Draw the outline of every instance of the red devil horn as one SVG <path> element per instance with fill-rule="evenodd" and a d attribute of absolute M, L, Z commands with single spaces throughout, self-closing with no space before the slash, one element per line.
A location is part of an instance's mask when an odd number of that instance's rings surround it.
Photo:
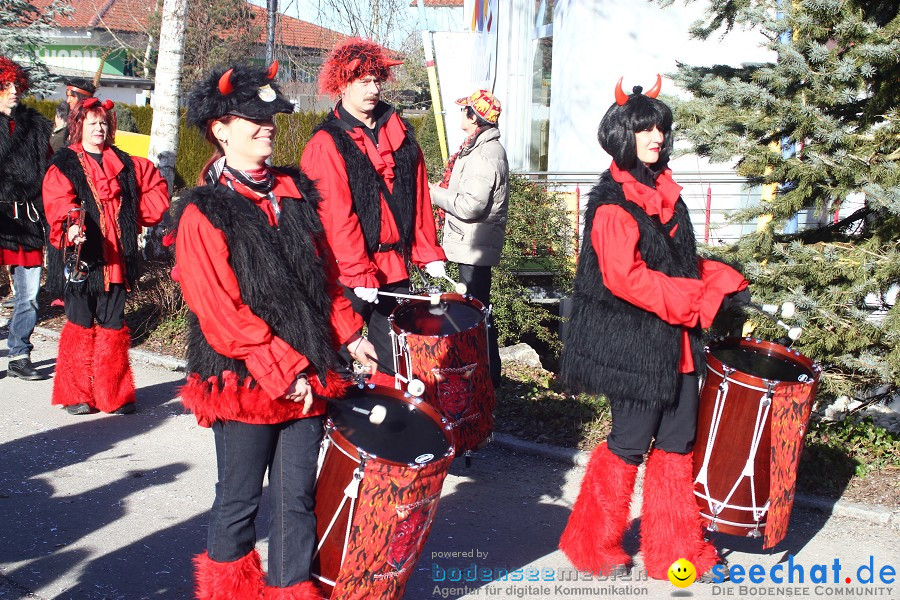
<path fill-rule="evenodd" d="M 360 66 L 361 62 L 360 58 L 356 58 L 352 59 L 348 64 L 348 68 L 351 73 L 353 72 Z"/>
<path fill-rule="evenodd" d="M 110 110 L 115 106 L 114 102 L 108 99 L 104 101 L 103 100 L 102 106 L 106 111 Z"/>
<path fill-rule="evenodd" d="M 90 108 L 96 105 L 100 102 L 98 98 L 94 97 L 91 97 L 84 100 L 83 100 L 82 104 L 84 108 Z"/>
<path fill-rule="evenodd" d="M 218 88 L 221 94 L 226 96 L 231 94 L 233 91 L 233 86 L 230 79 L 234 69 L 233 68 L 226 71 L 220 78 L 218 84 Z"/>
<path fill-rule="evenodd" d="M 389 68 L 390 67 L 399 66 L 397 65 L 402 65 L 404 61 L 385 58 L 383 61 L 384 66 Z"/>
<path fill-rule="evenodd" d="M 615 88 L 615 97 L 617 105 L 621 106 L 625 104 L 628 100 L 628 96 L 624 92 L 622 88 L 622 84 L 624 77 L 621 77 L 618 81 Z"/>
<path fill-rule="evenodd" d="M 652 98 L 656 98 L 660 92 L 661 88 L 661 76 L 657 73 L 655 85 L 643 95 Z"/>
<path fill-rule="evenodd" d="M 277 74 L 279 65 L 277 60 L 273 60 L 272 64 L 267 68 L 266 76 L 268 80 L 274 80 Z"/>

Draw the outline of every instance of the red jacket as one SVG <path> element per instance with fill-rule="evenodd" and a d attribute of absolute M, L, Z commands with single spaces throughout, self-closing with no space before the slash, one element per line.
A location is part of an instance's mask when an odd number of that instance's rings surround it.
<path fill-rule="evenodd" d="M 70 145 L 71 150 L 84 156 L 84 163 L 87 167 L 87 177 L 98 193 L 98 206 L 103 212 L 105 223 L 117 223 L 121 202 L 121 190 L 117 177 L 124 167 L 121 161 L 110 148 L 103 149 L 102 166 L 85 154 L 81 143 Z M 51 244 L 58 248 L 68 241 L 63 230 L 68 212 L 72 208 L 79 206 L 75 189 L 71 181 L 55 166 L 51 165 L 43 180 L 43 202 L 49 229 L 49 239 Z M 140 194 L 137 211 L 139 226 L 148 227 L 158 224 L 169 206 L 169 197 L 167 183 L 157 168 L 148 159 L 132 156 L 137 184 Z M 107 284 L 124 283 L 124 259 L 115 227 L 107 227 L 104 232 L 104 280 Z"/>
<path fill-rule="evenodd" d="M 249 423 L 277 423 L 292 419 L 322 415 L 325 408 L 325 402 L 317 399 L 308 415 L 301 414 L 303 404 L 285 400 L 283 396 L 297 376 L 310 366 L 308 359 L 272 332 L 267 323 L 254 314 L 242 299 L 236 276 L 229 263 L 229 250 L 224 236 L 195 206 L 187 206 L 179 222 L 176 243 L 176 264 L 172 277 L 180 282 L 185 301 L 196 315 L 207 342 L 219 354 L 244 361 L 257 386 L 250 387 L 249 382 L 240 382 L 232 372 L 221 375 L 225 385 L 220 388 L 217 382 L 200 380 L 196 375 L 190 376 L 180 392 L 185 406 L 193 412 L 201 425 L 206 426 L 217 420 L 236 420 Z M 357 336 L 362 327 L 362 320 L 354 311 L 338 285 L 333 284 L 328 291 L 332 299 L 331 323 L 339 342 L 344 343 Z M 278 200 L 284 197 L 302 197 L 290 176 L 277 173 L 273 192 Z M 273 207 L 268 201 L 235 182 L 235 190 L 253 201 L 267 216 L 270 225 L 276 225 Z M 326 280 L 334 282 L 337 276 L 334 260 L 325 256 Z"/>
<path fill-rule="evenodd" d="M 339 281 L 349 287 L 376 287 L 406 279 L 408 275 L 402 256 L 397 252 L 378 252 L 370 259 L 359 221 L 353 207 L 345 164 L 332 139 L 326 132 L 320 131 L 314 135 L 305 148 L 300 163 L 301 168 L 314 180 L 322 199 L 319 205 L 319 212 L 329 244 L 333 249 L 340 272 Z M 416 215 L 411 260 L 419 266 L 446 258 L 442 248 L 438 246 L 424 157 L 419 149 L 416 191 Z M 393 191 L 394 175 L 393 151 L 406 139 L 406 128 L 399 116 L 394 113 L 380 129 L 378 147 L 359 127 L 352 129 L 349 135 L 371 162 L 389 190 Z M 397 226 L 385 199 L 381 196 L 381 212 L 382 218 L 380 243 L 393 244 L 400 240 Z"/>

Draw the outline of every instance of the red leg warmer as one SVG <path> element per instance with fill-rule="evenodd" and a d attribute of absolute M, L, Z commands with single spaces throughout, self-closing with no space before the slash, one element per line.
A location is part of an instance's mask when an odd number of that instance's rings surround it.
<path fill-rule="evenodd" d="M 305 581 L 285 588 L 266 586 L 264 600 L 326 600 L 320 589 L 314 581 Z"/>
<path fill-rule="evenodd" d="M 218 562 L 210 559 L 207 552 L 197 555 L 194 559 L 196 590 L 196 599 L 201 600 L 258 600 L 262 599 L 264 574 L 258 552 L 254 550 L 241 558 L 231 562 Z"/>
<path fill-rule="evenodd" d="M 693 491 L 692 454 L 680 454 L 654 449 L 648 458 L 644 483 L 641 529 L 641 549 L 645 567 L 650 577 L 663 580 L 668 578 L 668 570 L 672 563 L 684 557 L 694 565 L 698 578 L 718 562 L 718 557 L 715 547 L 704 539 L 698 506 Z"/>
<path fill-rule="evenodd" d="M 581 488 L 559 546 L 576 568 L 581 571 L 590 571 L 595 574 L 606 575 L 617 566 L 631 564 L 631 558 L 622 548 L 621 542 L 629 521 L 629 509 L 638 467 L 627 463 L 609 451 L 606 443 L 602 443 L 592 452 Z"/>
<path fill-rule="evenodd" d="M 91 382 L 93 373 L 92 364 L 94 356 L 94 328 L 85 328 L 68 321 L 64 324 L 60 337 L 54 377 L 51 404 L 65 406 L 85 403 L 94 405 Z"/>
<path fill-rule="evenodd" d="M 94 370 L 94 396 L 97 408 L 103 412 L 110 413 L 135 400 L 135 387 L 128 353 L 131 343 L 130 330 L 126 327 L 117 330 L 96 327 Z"/>

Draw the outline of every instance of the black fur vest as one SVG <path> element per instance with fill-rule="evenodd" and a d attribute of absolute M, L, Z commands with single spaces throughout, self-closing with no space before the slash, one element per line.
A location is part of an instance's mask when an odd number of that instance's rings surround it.
<path fill-rule="evenodd" d="M 694 234 L 686 205 L 680 198 L 676 204 L 674 217 L 665 225 L 656 217 L 650 217 L 637 205 L 627 200 L 620 184 L 614 181 L 607 170 L 590 193 L 585 215 L 583 240 L 574 284 L 573 310 L 561 359 L 561 379 L 572 390 L 605 395 L 614 406 L 656 410 L 672 407 L 677 399 L 682 327 L 668 324 L 657 316 L 613 295 L 604 284 L 596 253 L 591 241 L 591 230 L 597 206 L 609 204 L 620 206 L 634 218 L 640 231 L 639 252 L 649 268 L 671 276 L 699 279 L 699 269 Z M 705 367 L 699 326 L 688 331 L 696 370 L 701 373 Z M 673 238 L 669 235 L 675 225 L 679 226 Z"/>
<path fill-rule="evenodd" d="M 89 274 L 86 283 L 76 285 L 87 285 L 88 293 L 95 296 L 105 292 L 104 269 L 105 262 L 103 248 L 105 236 L 100 224 L 100 210 L 78 155 L 69 147 L 60 149 L 53 157 L 51 163 L 72 183 L 79 203 L 85 210 L 85 222 L 86 240 L 83 244 L 80 257 L 89 267 Z M 137 221 L 139 194 L 134 164 L 130 155 L 113 146 L 112 150 L 124 165 L 117 178 L 121 191 L 121 202 L 118 217 L 118 240 L 125 266 L 125 280 L 131 288 L 139 276 L 138 227 Z M 64 276 L 60 267 L 55 273 L 48 273 L 48 278 L 57 279 L 49 286 L 52 290 L 63 289 Z M 85 154 L 84 160 L 95 160 Z M 112 224 L 106 223 L 104 227 L 109 228 Z"/>
<path fill-rule="evenodd" d="M 46 170 L 49 139 L 53 125 L 35 110 L 18 104 L 12 111 L 10 117 L 0 113 L 0 214 L 0 247 L 15 251 L 20 246 L 28 250 L 41 249 L 44 244 L 44 213 L 41 198 L 41 188 L 44 174 Z M 10 136 L 9 121 L 14 120 L 14 131 Z"/>
<path fill-rule="evenodd" d="M 389 192 L 384 182 L 366 155 L 346 132 L 348 125 L 336 117 L 333 112 L 314 130 L 314 134 L 321 130 L 330 135 L 345 163 L 354 210 L 358 216 L 369 253 L 374 253 L 380 242 L 381 226 L 381 208 L 380 195 L 384 196 L 396 223 L 400 236 L 400 243 L 407 255 L 412 243 L 416 206 L 416 179 L 419 151 L 411 124 L 404 122 L 407 129 L 406 139 L 393 154 L 395 163 L 393 193 Z"/>
<path fill-rule="evenodd" d="M 291 175 L 303 198 L 282 198 L 278 227 L 269 225 L 266 215 L 250 200 L 222 184 L 194 188 L 185 195 L 177 210 L 176 222 L 180 221 L 185 206 L 193 205 L 225 236 L 229 251 L 229 261 L 237 280 L 244 303 L 272 329 L 273 333 L 309 359 L 321 381 L 337 364 L 336 345 L 330 324 L 331 298 L 328 292 L 320 248 L 325 249 L 324 231 L 316 212 L 319 197 L 310 180 L 299 169 L 279 168 L 279 172 Z M 242 380 L 250 375 L 244 362 L 218 353 L 209 344 L 201 331 L 197 317 L 192 312 L 189 316 L 189 335 L 187 355 L 187 370 L 203 378 L 218 377 L 226 370 L 234 372 Z"/>

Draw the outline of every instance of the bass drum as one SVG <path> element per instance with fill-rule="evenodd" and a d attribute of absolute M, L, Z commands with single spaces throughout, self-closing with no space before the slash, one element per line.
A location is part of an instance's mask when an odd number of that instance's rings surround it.
<path fill-rule="evenodd" d="M 464 452 L 478 448 L 493 431 L 493 411 L 497 400 L 490 376 L 487 348 L 487 310 L 481 302 L 471 297 L 457 294 L 441 294 L 440 303 L 436 305 L 427 300 L 402 301 L 389 317 L 395 348 L 395 367 L 400 376 L 419 378 L 425 385 L 424 399 L 450 421 L 454 436 L 454 442 L 458 452 Z"/>
<path fill-rule="evenodd" d="M 707 372 L 700 396 L 697 437 L 694 447 L 694 489 L 702 518 L 710 529 L 730 534 L 757 537 L 765 527 L 770 506 L 770 473 L 792 471 L 786 479 L 792 483 L 796 475 L 796 462 L 802 443 L 802 432 L 787 435 L 784 439 L 798 444 L 792 457 L 778 450 L 773 452 L 772 411 L 791 412 L 791 399 L 802 398 L 802 404 L 793 412 L 798 421 L 794 431 L 805 428 L 821 369 L 810 359 L 784 346 L 770 342 L 745 338 L 727 338 L 707 347 Z"/>
<path fill-rule="evenodd" d="M 316 492 L 317 546 L 313 561 L 312 576 L 332 591 L 332 599 L 399 599 L 424 546 L 436 512 L 443 482 L 454 454 L 448 422 L 424 401 L 394 389 L 371 385 L 350 387 L 345 399 L 329 403 L 325 434 L 320 455 Z"/>

